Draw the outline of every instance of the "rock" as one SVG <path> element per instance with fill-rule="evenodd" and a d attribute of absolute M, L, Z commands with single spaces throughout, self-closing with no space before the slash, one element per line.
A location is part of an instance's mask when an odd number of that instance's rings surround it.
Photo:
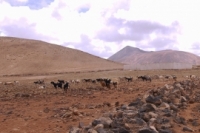
<path fill-rule="evenodd" d="M 77 127 L 81 128 L 84 128 L 84 124 L 81 122 L 79 122 L 79 126 Z"/>
<path fill-rule="evenodd" d="M 169 129 L 161 129 L 160 128 L 159 133 L 174 133 Z"/>
<path fill-rule="evenodd" d="M 99 128 L 104 128 L 104 125 L 103 124 L 99 124 L 95 126 L 94 129 L 97 130 Z"/>
<path fill-rule="evenodd" d="M 76 110 L 73 110 L 73 114 L 75 115 L 79 115 L 79 114 L 78 110 L 74 109 Z"/>
<path fill-rule="evenodd" d="M 115 120 L 113 121 L 112 121 L 111 125 L 110 123 L 111 128 L 117 128 L 121 126 L 122 125 L 119 121 Z"/>
<path fill-rule="evenodd" d="M 149 121 L 149 128 L 156 132 L 157 133 L 158 133 L 158 132 L 155 127 L 156 118 L 155 120 L 155 118 L 151 118 Z"/>
<path fill-rule="evenodd" d="M 145 112 L 156 111 L 157 109 L 157 108 L 154 104 L 146 103 L 148 104 L 143 104 L 141 108 L 138 110 L 141 112 Z"/>
<path fill-rule="evenodd" d="M 115 115 L 116 117 L 121 118 L 123 117 L 123 111 L 117 111 L 117 113 Z"/>
<path fill-rule="evenodd" d="M 118 133 L 132 133 L 132 132 L 122 127 L 120 127 Z"/>
<path fill-rule="evenodd" d="M 144 102 L 142 102 L 142 100 L 138 98 L 134 101 L 132 102 L 127 106 L 137 106 L 135 107 L 140 106 L 144 104 Z"/>
<path fill-rule="evenodd" d="M 111 103 L 107 102 L 104 102 L 103 105 L 106 106 L 111 107 Z"/>
<path fill-rule="evenodd" d="M 159 97 L 155 97 L 151 95 L 149 95 L 146 99 L 147 104 L 148 103 L 151 103 L 156 105 L 160 105 L 162 101 L 161 100 Z"/>
<path fill-rule="evenodd" d="M 10 111 L 6 112 L 7 115 L 9 115 L 13 113 L 13 111 Z"/>
<path fill-rule="evenodd" d="M 95 130 L 99 133 L 109 133 L 103 128 L 98 128 Z"/>
<path fill-rule="evenodd" d="M 119 101 L 115 102 L 115 106 L 118 107 L 119 106 L 119 102 L 117 102 Z"/>
<path fill-rule="evenodd" d="M 181 102 L 187 102 L 187 99 L 183 96 L 181 96 L 180 99 Z"/>
<path fill-rule="evenodd" d="M 99 133 L 97 131 L 93 129 L 89 129 L 87 133 Z"/>
<path fill-rule="evenodd" d="M 123 116 L 130 118 L 134 118 L 138 113 L 136 112 L 132 112 L 134 113 L 123 113 Z"/>
<path fill-rule="evenodd" d="M 144 127 L 140 129 L 139 129 L 138 133 L 159 133 L 155 131 L 148 127 Z"/>
<path fill-rule="evenodd" d="M 108 117 L 100 117 L 99 119 L 95 119 L 92 123 L 93 126 L 97 126 L 99 124 L 103 124 L 104 127 L 107 128 L 111 126 L 112 120 Z"/>
<path fill-rule="evenodd" d="M 196 121 L 198 120 L 193 120 L 192 123 L 193 126 L 199 126 L 200 124 Z"/>
<path fill-rule="evenodd" d="M 130 130 L 130 127 L 128 123 L 125 123 L 124 126 L 126 129 Z"/>
<path fill-rule="evenodd" d="M 72 116 L 72 112 L 69 111 L 60 116 L 63 118 L 67 118 L 71 116 Z"/>
<path fill-rule="evenodd" d="M 91 109 L 95 109 L 95 105 L 86 105 L 86 108 Z"/>
<path fill-rule="evenodd" d="M 171 103 L 168 105 L 170 105 L 170 109 L 172 109 L 174 111 L 178 111 L 178 107 L 175 105 Z"/>
<path fill-rule="evenodd" d="M 148 122 L 151 118 L 149 114 L 145 112 L 144 113 L 140 113 L 139 115 L 141 119 L 142 118 L 144 121 Z"/>
<path fill-rule="evenodd" d="M 70 133 L 79 133 L 80 129 L 75 127 L 72 127 L 69 132 Z"/>
<path fill-rule="evenodd" d="M 175 122 L 179 124 L 183 124 L 186 125 L 186 121 L 185 118 L 178 116 L 177 115 L 174 119 Z"/>
<path fill-rule="evenodd" d="M 165 123 L 167 124 L 163 124 L 162 123 L 161 128 L 164 129 L 172 128 L 172 125 L 169 123 Z"/>
<path fill-rule="evenodd" d="M 143 119 L 139 118 L 134 118 L 136 119 L 131 119 L 131 123 L 137 124 L 141 126 L 147 126 L 147 124 Z"/>
<path fill-rule="evenodd" d="M 153 112 L 150 112 L 148 113 L 151 118 L 157 118 L 158 116 L 159 115 Z"/>
<path fill-rule="evenodd" d="M 160 106 L 158 107 L 161 109 L 170 109 L 170 107 L 168 103 L 162 102 Z"/>
<path fill-rule="evenodd" d="M 185 126 L 184 128 L 183 126 L 183 131 L 193 132 L 194 131 L 190 128 Z"/>
<path fill-rule="evenodd" d="M 93 119 L 92 126 L 95 126 L 102 123 L 101 122 L 99 119 L 95 119 L 94 121 Z"/>
<path fill-rule="evenodd" d="M 122 110 L 125 110 L 129 107 L 127 105 L 123 104 L 121 107 Z"/>

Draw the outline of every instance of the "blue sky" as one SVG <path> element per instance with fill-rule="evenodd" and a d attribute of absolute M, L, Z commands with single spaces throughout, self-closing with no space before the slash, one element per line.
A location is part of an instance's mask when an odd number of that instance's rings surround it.
<path fill-rule="evenodd" d="M 165 1 L 157 0 L 108 0 L 106 1 L 98 0 L 32 0 L 0 0 L 0 36 L 9 36 L 32 39 L 40 40 L 77 49 L 105 58 L 109 57 L 127 45 L 139 48 L 145 50 L 153 51 L 169 49 L 185 51 L 200 55 L 200 21 L 199 17 L 200 7 L 200 0 L 195 0 L 191 1 L 187 0 L 169 0 Z"/>
<path fill-rule="evenodd" d="M 46 7 L 54 1 L 55 0 L 7 0 L 5 1 L 11 5 L 11 6 L 15 7 L 26 6 L 33 10 L 36 10 Z"/>

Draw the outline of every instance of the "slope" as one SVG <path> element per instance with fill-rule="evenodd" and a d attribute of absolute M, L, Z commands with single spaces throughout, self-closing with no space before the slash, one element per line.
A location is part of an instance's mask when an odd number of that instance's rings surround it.
<path fill-rule="evenodd" d="M 41 41 L 24 39 L 9 37 L 0 37 L 0 71 L 0 75 L 5 75 L 28 74 L 39 74 L 58 73 L 80 71 L 93 71 L 113 69 L 122 69 L 122 64 L 107 60 L 101 58 L 81 51 L 53 44 L 48 43 Z"/>

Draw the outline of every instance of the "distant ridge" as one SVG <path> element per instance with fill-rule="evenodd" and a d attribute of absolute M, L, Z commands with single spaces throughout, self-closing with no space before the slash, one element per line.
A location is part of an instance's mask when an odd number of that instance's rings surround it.
<path fill-rule="evenodd" d="M 46 42 L 35 40 L 24 39 L 20 38 L 8 37 L 0 37 L 0 75 L 8 75 L 35 74 L 62 73 L 66 72 L 89 71 L 107 70 L 118 69 L 122 69 L 123 67 L 122 63 L 117 63 L 112 61 L 101 58 L 79 50 L 73 49 L 58 45 L 52 44 Z"/>
<path fill-rule="evenodd" d="M 140 50 L 142 49 L 131 47 L 132 46 L 127 46 L 125 47 L 107 59 L 114 61 L 126 64 L 144 64 L 163 63 L 184 63 L 191 64 L 195 65 L 200 64 L 200 57 L 194 54 L 188 52 L 173 50 L 167 49 L 169 50 L 153 51 L 155 52 Z"/>
<path fill-rule="evenodd" d="M 127 57 L 133 55 L 141 54 L 142 53 L 146 53 L 146 51 L 141 50 L 141 49 L 129 46 L 127 46 L 125 47 L 118 52 L 113 55 L 110 57 L 109 56 L 109 60 L 110 60 L 123 63 L 123 60 Z"/>

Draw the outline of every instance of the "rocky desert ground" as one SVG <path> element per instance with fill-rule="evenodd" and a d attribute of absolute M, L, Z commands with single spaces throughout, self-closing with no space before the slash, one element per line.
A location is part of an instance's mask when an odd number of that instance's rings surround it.
<path fill-rule="evenodd" d="M 136 132 L 143 133 L 170 133 L 193 132 L 200 132 L 199 120 L 200 114 L 200 90 L 200 84 L 199 80 L 200 72 L 199 70 L 166 70 L 144 71 L 113 70 L 113 71 L 86 72 L 78 73 L 73 73 L 55 74 L 32 76 L 0 76 L 0 133 L 69 133 L 67 132 L 75 133 L 79 132 L 102 133 L 132 133 Z M 82 79 L 89 79 L 103 78 L 119 79 L 117 88 L 113 87 L 110 88 L 104 87 L 99 83 L 87 82 L 83 82 Z M 52 84 L 49 83 L 52 81 L 56 81 L 60 79 L 67 81 L 74 80 L 80 80 L 80 83 L 70 83 L 70 87 L 66 92 L 61 89 L 55 89 Z M 143 81 L 136 78 L 141 75 L 148 75 L 152 77 L 152 81 Z M 161 78 L 169 75 L 174 75 L 177 77 L 176 81 L 173 79 Z M 125 77 L 133 77 L 133 81 L 129 82 L 123 79 Z M 40 80 L 44 80 L 44 84 L 35 84 L 34 82 Z M 189 75 L 196 75 L 195 79 L 188 78 Z M 162 77 L 160 78 L 156 78 L 155 74 Z"/>

